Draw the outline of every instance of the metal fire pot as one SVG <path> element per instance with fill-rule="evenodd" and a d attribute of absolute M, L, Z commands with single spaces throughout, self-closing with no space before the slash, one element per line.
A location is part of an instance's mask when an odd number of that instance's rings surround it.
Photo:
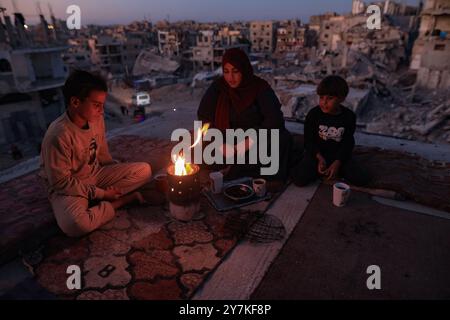
<path fill-rule="evenodd" d="M 201 189 L 199 176 L 200 166 L 193 164 L 191 164 L 193 171 L 188 175 L 181 176 L 175 175 L 175 166 L 172 165 L 167 168 L 169 209 L 172 217 L 178 220 L 185 221 L 189 221 L 200 211 L 200 205 Z"/>

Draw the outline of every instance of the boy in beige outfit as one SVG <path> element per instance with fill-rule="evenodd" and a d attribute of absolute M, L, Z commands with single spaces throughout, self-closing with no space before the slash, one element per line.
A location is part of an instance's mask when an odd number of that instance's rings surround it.
<path fill-rule="evenodd" d="M 48 191 L 51 204 L 58 224 L 64 233 L 72 237 L 79 237 L 91 232 L 114 218 L 116 209 L 132 202 L 144 202 L 142 195 L 135 190 L 150 181 L 151 175 L 151 166 L 146 163 L 136 163 L 116 164 L 110 154 L 105 136 L 104 113 L 104 104 L 107 94 L 107 84 L 102 78 L 84 71 L 75 71 L 70 75 L 65 84 L 63 90 L 67 111 L 52 123 L 46 133 L 42 144 L 40 177 L 44 178 Z"/>

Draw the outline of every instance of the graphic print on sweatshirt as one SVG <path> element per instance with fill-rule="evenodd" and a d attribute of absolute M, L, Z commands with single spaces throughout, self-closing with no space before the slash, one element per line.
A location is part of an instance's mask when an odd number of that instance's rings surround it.
<path fill-rule="evenodd" d="M 345 127 L 334 128 L 336 127 L 330 127 L 323 125 L 319 125 L 319 137 L 323 140 L 327 141 L 328 140 L 334 140 L 337 142 L 341 142 L 342 139 L 345 131 Z"/>

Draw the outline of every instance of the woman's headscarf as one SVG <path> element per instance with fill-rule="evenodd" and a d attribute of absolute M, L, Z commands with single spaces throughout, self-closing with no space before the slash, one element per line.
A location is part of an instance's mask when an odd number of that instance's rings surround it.
<path fill-rule="evenodd" d="M 271 86 L 264 80 L 254 75 L 252 66 L 246 53 L 240 49 L 236 48 L 233 48 L 226 51 L 222 60 L 222 67 L 224 67 L 226 63 L 230 64 L 242 73 L 242 80 L 238 88 L 231 88 L 222 76 L 218 81 L 220 92 L 216 108 L 214 126 L 219 129 L 224 130 L 230 128 L 230 109 L 234 108 L 238 114 L 240 113 L 253 104 L 260 93 Z"/>

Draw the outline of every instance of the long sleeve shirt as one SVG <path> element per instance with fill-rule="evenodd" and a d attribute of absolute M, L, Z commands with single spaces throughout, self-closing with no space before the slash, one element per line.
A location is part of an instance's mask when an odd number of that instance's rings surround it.
<path fill-rule="evenodd" d="M 88 129 L 82 129 L 76 126 L 70 119 L 66 112 L 50 125 L 46 133 L 42 144 L 41 153 L 41 168 L 40 175 L 46 182 L 49 194 L 56 192 L 59 195 L 83 197 L 90 200 L 97 199 L 102 199 L 105 191 L 95 186 L 95 175 L 101 166 L 113 163 L 113 160 L 110 154 L 105 136 L 105 125 L 102 117 L 97 121 L 88 123 Z"/>
<path fill-rule="evenodd" d="M 318 106 L 309 111 L 306 117 L 304 130 L 305 148 L 314 158 L 318 152 L 329 162 L 336 160 L 344 162 L 350 159 L 355 144 L 354 135 L 356 127 L 356 115 L 348 108 L 341 106 L 342 112 L 336 115 L 323 113 Z"/>

